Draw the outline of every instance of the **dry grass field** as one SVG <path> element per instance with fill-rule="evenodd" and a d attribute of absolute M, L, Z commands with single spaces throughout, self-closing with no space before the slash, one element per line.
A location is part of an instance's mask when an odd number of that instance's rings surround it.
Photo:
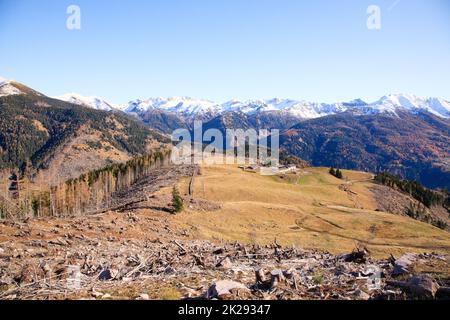
<path fill-rule="evenodd" d="M 316 248 L 337 254 L 351 251 L 358 245 L 365 245 L 374 257 L 382 258 L 392 254 L 397 255 L 404 252 L 433 252 L 450 253 L 450 240 L 449 233 L 424 223 L 402 216 L 376 211 L 377 205 L 369 188 L 373 183 L 371 174 L 343 170 L 345 180 L 340 180 L 330 175 L 327 168 L 303 168 L 299 173 L 280 176 L 263 176 L 257 173 L 245 172 L 233 165 L 204 165 L 201 169 L 201 174 L 194 179 L 194 199 L 203 199 L 219 204 L 220 210 L 198 212 L 186 206 L 184 212 L 174 217 L 174 223 L 189 230 L 190 235 L 197 239 L 226 240 L 236 240 L 248 243 L 268 244 L 276 239 L 279 244 L 290 245 L 307 249 Z M 179 189 L 183 191 L 188 189 L 189 179 L 179 182 Z"/>

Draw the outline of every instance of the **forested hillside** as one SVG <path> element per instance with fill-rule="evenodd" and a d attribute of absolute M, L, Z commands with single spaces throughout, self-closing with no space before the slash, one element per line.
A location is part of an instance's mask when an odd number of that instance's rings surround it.
<path fill-rule="evenodd" d="M 80 134 L 80 129 L 84 132 L 95 132 L 98 136 L 97 141 L 89 141 L 88 145 L 93 149 L 103 148 L 107 151 L 113 148 L 130 155 L 143 154 L 151 141 L 168 142 L 163 136 L 149 129 L 129 116 L 119 112 L 105 112 L 49 98 L 30 90 L 23 90 L 24 86 L 17 84 L 24 94 L 0 97 L 0 168 L 13 168 L 22 167 L 26 164 L 31 165 L 35 168 L 41 168 L 62 144 Z"/>
<path fill-rule="evenodd" d="M 280 137 L 280 146 L 287 152 L 303 159 L 315 166 L 322 166 L 361 170 L 371 172 L 385 171 L 412 180 L 418 180 L 428 188 L 445 187 L 450 188 L 450 167 L 448 161 L 450 154 L 450 121 L 433 115 L 427 112 L 407 113 L 398 113 L 398 115 L 383 114 L 377 115 L 361 115 L 343 114 L 328 116 L 302 122 L 287 130 Z"/>

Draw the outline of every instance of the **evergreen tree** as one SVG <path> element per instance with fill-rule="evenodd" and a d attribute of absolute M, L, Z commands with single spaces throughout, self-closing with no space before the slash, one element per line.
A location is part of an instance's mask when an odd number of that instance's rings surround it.
<path fill-rule="evenodd" d="M 172 205 L 174 209 L 174 213 L 178 213 L 182 211 L 183 209 L 183 200 L 180 195 L 178 189 L 174 185 L 172 192 Z"/>
<path fill-rule="evenodd" d="M 407 193 L 420 202 L 429 208 L 436 205 L 441 205 L 445 206 L 446 197 L 443 192 L 437 192 L 426 188 L 416 181 L 404 180 L 397 176 L 391 175 L 385 172 L 381 172 L 375 177 L 375 181 L 390 187 Z"/>

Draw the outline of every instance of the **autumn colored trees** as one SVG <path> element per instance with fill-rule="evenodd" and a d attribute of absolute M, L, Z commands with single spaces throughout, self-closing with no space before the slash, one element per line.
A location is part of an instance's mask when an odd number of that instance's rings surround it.
<path fill-rule="evenodd" d="M 91 171 L 81 175 L 75 179 L 71 179 L 59 185 L 50 187 L 33 186 L 25 179 L 18 186 L 18 199 L 14 202 L 17 209 L 15 214 L 20 215 L 21 218 L 30 217 L 41 217 L 46 216 L 65 217 L 88 214 L 103 209 L 108 208 L 111 203 L 112 195 L 116 192 L 126 189 L 139 179 L 144 177 L 149 174 L 152 169 L 169 164 L 170 154 L 170 150 L 163 150 L 136 157 L 125 163 L 115 163 L 103 168 Z M 4 216 L 8 215 L 5 210 Z"/>

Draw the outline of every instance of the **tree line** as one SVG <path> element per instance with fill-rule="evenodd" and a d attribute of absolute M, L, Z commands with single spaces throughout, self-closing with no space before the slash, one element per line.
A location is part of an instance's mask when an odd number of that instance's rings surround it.
<path fill-rule="evenodd" d="M 404 180 L 397 176 L 392 175 L 386 172 L 381 172 L 376 175 L 375 180 L 376 181 L 382 184 L 409 194 L 415 199 L 422 203 L 429 208 L 433 206 L 440 205 L 449 208 L 450 201 L 450 197 L 448 192 L 439 192 L 431 190 L 422 186 L 419 182 L 410 180 Z"/>
<path fill-rule="evenodd" d="M 37 217 L 67 217 L 87 214 L 107 208 L 111 205 L 112 197 L 114 193 L 128 188 L 139 179 L 145 177 L 155 168 L 163 166 L 168 164 L 170 160 L 170 150 L 159 150 L 141 156 L 137 156 L 130 160 L 124 163 L 116 163 L 100 169 L 90 171 L 81 175 L 77 178 L 68 180 L 56 186 L 49 186 L 37 188 L 24 180 L 19 185 L 19 199 L 15 203 L 14 213 L 11 213 L 11 207 L 8 212 L 0 212 L 2 217 L 18 218 Z M 0 211 L 3 207 L 0 204 Z"/>

